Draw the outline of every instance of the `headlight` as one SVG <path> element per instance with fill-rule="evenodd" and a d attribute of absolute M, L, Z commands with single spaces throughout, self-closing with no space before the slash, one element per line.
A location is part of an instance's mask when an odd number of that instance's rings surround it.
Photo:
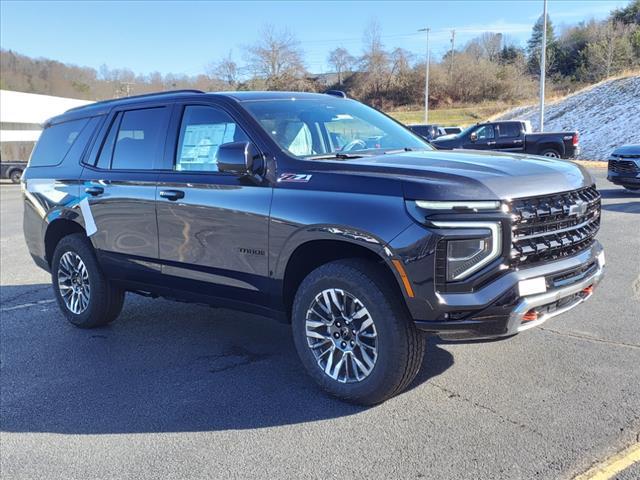
<path fill-rule="evenodd" d="M 488 222 L 433 222 L 434 225 L 441 228 L 478 229 L 478 235 L 462 239 L 453 239 L 447 240 L 446 257 L 446 281 L 453 281 L 461 280 L 469 276 L 500 256 L 502 248 L 500 223 Z"/>

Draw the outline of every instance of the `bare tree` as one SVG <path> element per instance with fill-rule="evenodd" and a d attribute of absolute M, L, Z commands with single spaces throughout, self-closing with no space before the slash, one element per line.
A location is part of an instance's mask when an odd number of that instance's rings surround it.
<path fill-rule="evenodd" d="M 248 66 L 255 76 L 265 78 L 268 88 L 278 90 L 292 88 L 304 80 L 305 71 L 302 52 L 299 47 L 299 42 L 289 30 L 276 31 L 272 25 L 266 25 L 261 32 L 259 41 L 255 44 L 246 48 Z"/>
<path fill-rule="evenodd" d="M 382 102 L 381 94 L 383 86 L 389 74 L 389 55 L 385 50 L 381 40 L 381 27 L 375 19 L 370 22 L 365 31 L 363 38 L 364 48 L 363 55 L 361 59 L 361 67 L 365 77 L 364 92 L 366 97 L 370 98 L 375 105 L 381 106 Z"/>
<path fill-rule="evenodd" d="M 329 53 L 328 59 L 328 63 L 334 68 L 338 76 L 338 84 L 342 86 L 343 78 L 343 74 L 351 69 L 355 62 L 355 59 L 345 48 L 339 47 Z"/>
<path fill-rule="evenodd" d="M 238 83 L 239 69 L 237 63 L 233 60 L 231 50 L 227 56 L 218 62 L 211 64 L 207 68 L 208 75 L 214 80 L 221 80 L 227 87 L 234 88 L 236 87 Z"/>

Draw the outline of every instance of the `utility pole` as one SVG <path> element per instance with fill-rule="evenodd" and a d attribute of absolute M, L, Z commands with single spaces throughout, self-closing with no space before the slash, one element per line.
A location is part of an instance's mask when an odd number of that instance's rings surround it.
<path fill-rule="evenodd" d="M 129 97 L 131 93 L 132 88 L 135 84 L 135 82 L 123 82 L 121 83 L 125 86 L 126 92 L 126 96 Z"/>
<path fill-rule="evenodd" d="M 543 29 L 540 64 L 540 103 L 539 126 L 539 131 L 544 132 L 544 111 L 546 68 L 546 57 L 547 35 L 547 0 L 543 0 Z"/>
<path fill-rule="evenodd" d="M 424 122 L 428 124 L 429 102 L 429 79 L 430 59 L 430 55 L 429 38 L 430 28 L 428 27 L 419 30 L 419 32 L 426 32 L 426 51 L 427 49 L 425 72 L 425 103 Z"/>
<path fill-rule="evenodd" d="M 453 62 L 455 49 L 455 29 L 451 31 L 451 41 L 450 39 L 451 47 L 450 56 L 449 71 L 449 75 L 451 75 L 452 70 L 453 66 Z"/>

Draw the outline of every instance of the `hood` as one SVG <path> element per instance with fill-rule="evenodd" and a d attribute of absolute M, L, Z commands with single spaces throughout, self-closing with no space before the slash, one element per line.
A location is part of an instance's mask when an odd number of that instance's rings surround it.
<path fill-rule="evenodd" d="M 433 140 L 434 142 L 437 141 L 449 140 L 454 139 L 456 138 L 458 134 L 444 134 L 446 135 L 442 135 Z"/>
<path fill-rule="evenodd" d="M 430 141 L 434 146 L 440 145 L 441 146 L 456 146 L 458 143 L 458 134 L 447 135 L 438 137 Z"/>
<path fill-rule="evenodd" d="M 389 178 L 402 181 L 405 197 L 411 199 L 438 200 L 498 200 L 543 195 L 573 190 L 592 185 L 594 182 L 590 174 L 582 167 L 572 162 L 549 159 L 545 157 L 493 152 L 481 152 L 469 150 L 457 150 L 453 151 L 424 151 L 382 155 L 339 162 L 341 172 L 361 176 Z"/>
<path fill-rule="evenodd" d="M 633 145 L 625 145 L 617 148 L 611 153 L 618 156 L 636 155 L 640 155 L 640 144 L 635 144 Z"/>

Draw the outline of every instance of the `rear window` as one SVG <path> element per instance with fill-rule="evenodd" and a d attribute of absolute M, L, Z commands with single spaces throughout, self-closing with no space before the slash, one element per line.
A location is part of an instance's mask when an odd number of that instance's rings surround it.
<path fill-rule="evenodd" d="M 53 125 L 46 128 L 42 133 L 39 140 L 36 145 L 31 156 L 29 166 L 35 167 L 44 166 L 54 166 L 59 165 L 63 161 L 82 133 L 92 119 L 84 118 L 83 119 L 75 120 Z M 89 129 L 89 135 L 84 135 L 80 145 L 75 150 L 80 150 L 80 156 L 93 129 Z M 92 123 L 94 129 L 97 122 L 95 117 Z"/>

